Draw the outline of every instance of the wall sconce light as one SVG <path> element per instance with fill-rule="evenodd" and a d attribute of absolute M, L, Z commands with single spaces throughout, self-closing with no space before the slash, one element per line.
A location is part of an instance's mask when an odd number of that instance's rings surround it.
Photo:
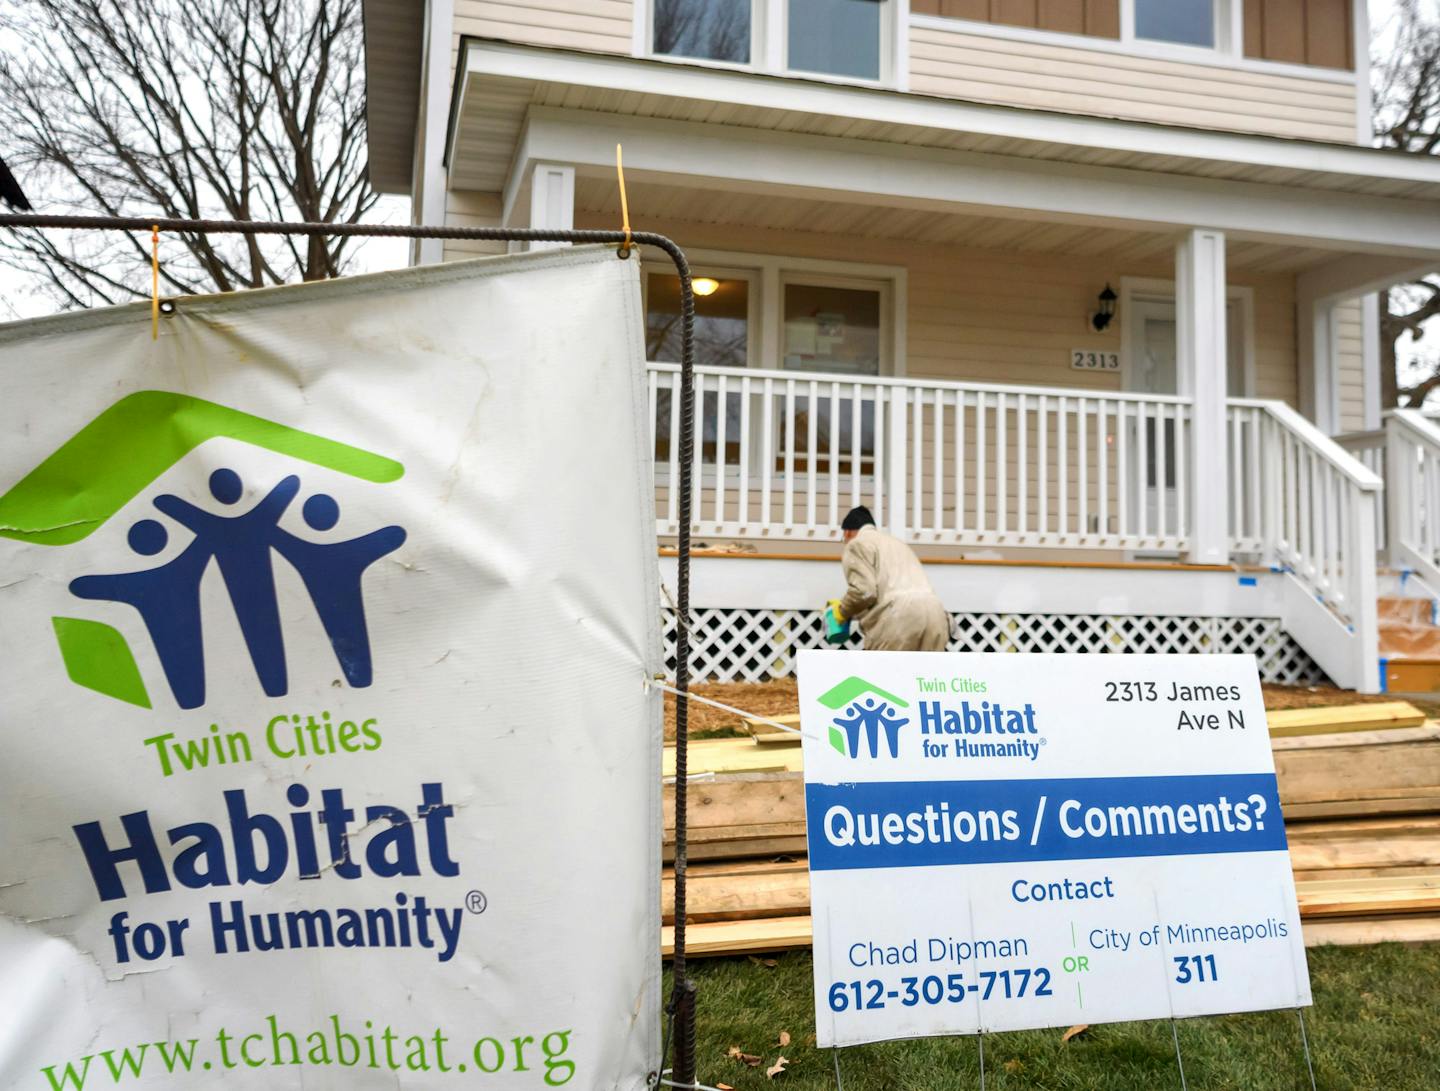
<path fill-rule="evenodd" d="M 1097 332 L 1105 330 L 1109 325 L 1115 313 L 1117 296 L 1108 283 L 1098 297 L 1099 308 L 1091 319 L 1093 327 Z"/>
<path fill-rule="evenodd" d="M 697 277 L 692 280 L 692 288 L 695 295 L 702 297 L 706 297 L 711 295 L 717 291 L 720 286 L 720 282 L 714 278 L 706 277 Z"/>

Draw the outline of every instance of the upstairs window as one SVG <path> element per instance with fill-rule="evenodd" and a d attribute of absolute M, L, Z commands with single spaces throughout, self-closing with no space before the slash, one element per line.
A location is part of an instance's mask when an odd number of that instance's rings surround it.
<path fill-rule="evenodd" d="M 880 79 L 881 35 L 881 0 L 788 0 L 788 68 L 794 71 L 809 72 L 871 80 Z"/>
<path fill-rule="evenodd" d="M 1139 39 L 1214 49 L 1217 41 L 1215 0 L 1134 0 L 1134 35 Z"/>
<path fill-rule="evenodd" d="M 888 80 L 896 63 L 890 56 L 897 40 L 895 0 L 649 0 L 649 55 L 776 72 L 874 82 Z M 642 19 L 647 7 L 642 2 L 637 9 Z"/>
<path fill-rule="evenodd" d="M 739 64 L 750 63 L 752 33 L 751 0 L 654 0 L 652 46 L 655 54 L 694 58 Z"/>

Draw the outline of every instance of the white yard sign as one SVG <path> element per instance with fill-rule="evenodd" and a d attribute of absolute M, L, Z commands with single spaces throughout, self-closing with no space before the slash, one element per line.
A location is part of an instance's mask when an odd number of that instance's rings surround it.
<path fill-rule="evenodd" d="M 189 1088 L 642 1087 L 658 1053 L 659 705 L 643 683 L 661 667 L 637 262 L 582 248 L 233 296 L 182 299 L 153 342 L 147 304 L 0 328 L 0 585 L 5 589 L 0 644 L 0 1087 L 20 1089 L 110 1085 Z"/>
<path fill-rule="evenodd" d="M 1250 656 L 870 653 L 814 651 L 800 657 L 818 1044 L 842 1046 L 887 1039 L 1294 1007 L 1311 1003 L 1308 975 L 1259 682 Z"/>

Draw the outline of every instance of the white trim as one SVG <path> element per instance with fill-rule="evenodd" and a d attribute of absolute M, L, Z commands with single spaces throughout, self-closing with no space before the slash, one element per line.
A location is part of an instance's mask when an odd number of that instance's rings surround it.
<path fill-rule="evenodd" d="M 1381 403 L 1381 391 L 1382 385 L 1380 340 L 1379 295 L 1370 292 L 1361 298 L 1362 406 L 1362 430 L 1372 430 L 1381 428 L 1383 407 Z"/>
<path fill-rule="evenodd" d="M 909 21 L 912 27 L 969 34 L 1006 40 L 1170 61 L 1351 85 L 1358 85 L 1357 72 L 1245 57 L 1242 52 L 1234 55 L 1197 47 L 1172 46 L 1143 39 L 1115 39 L 921 14 L 912 14 Z"/>
<path fill-rule="evenodd" d="M 1415 255 L 1417 262 L 1440 263 L 1440 222 L 1435 203 L 1197 177 L 1127 168 L 1103 167 L 858 139 L 831 137 L 653 118 L 531 107 L 526 142 L 533 158 L 572 161 L 596 177 L 613 178 L 615 142 L 625 144 L 627 174 L 721 192 L 777 193 L 923 210 L 973 212 L 1151 230 L 1185 230 L 1198 221 L 1243 237 L 1296 245 Z"/>
<path fill-rule="evenodd" d="M 1368 147 L 1374 144 L 1373 121 L 1373 101 L 1370 80 L 1370 26 L 1367 0 L 1349 0 L 1352 11 L 1352 58 L 1355 68 L 1354 74 L 1357 90 L 1356 98 L 1357 114 L 1357 144 Z"/>
<path fill-rule="evenodd" d="M 467 74 L 556 83 L 765 109 L 783 108 L 799 113 L 881 122 L 893 127 L 915 126 L 1058 145 L 1209 162 L 1321 172 L 1359 179 L 1406 181 L 1440 186 L 1440 159 L 1349 145 L 1046 111 L 911 94 L 901 95 L 883 89 L 682 64 L 646 63 L 632 58 L 551 50 L 467 38 L 464 63 Z"/>
<path fill-rule="evenodd" d="M 449 121 L 450 86 L 448 63 L 441 63 L 439 59 L 448 59 L 453 21 L 453 0 L 430 0 L 425 6 L 420 92 L 424 102 L 424 127 L 417 126 L 416 154 L 412 182 L 412 225 L 446 224 L 448 220 L 448 188 L 446 158 L 446 140 Z M 441 239 L 419 239 L 410 246 L 410 265 L 431 265 L 443 261 L 445 242 Z"/>

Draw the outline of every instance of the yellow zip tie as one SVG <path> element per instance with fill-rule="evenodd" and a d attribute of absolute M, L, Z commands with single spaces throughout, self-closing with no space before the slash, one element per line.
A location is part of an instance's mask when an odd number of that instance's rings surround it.
<path fill-rule="evenodd" d="M 159 263 L 158 254 L 158 225 L 152 225 L 152 340 L 158 340 L 158 326 L 160 301 L 158 291 Z"/>
<path fill-rule="evenodd" d="M 616 151 L 616 164 L 620 198 L 622 209 L 622 228 L 625 237 L 620 252 L 622 256 L 627 256 L 631 248 L 631 231 L 626 190 L 623 171 L 622 152 L 621 145 L 617 142 Z"/>

